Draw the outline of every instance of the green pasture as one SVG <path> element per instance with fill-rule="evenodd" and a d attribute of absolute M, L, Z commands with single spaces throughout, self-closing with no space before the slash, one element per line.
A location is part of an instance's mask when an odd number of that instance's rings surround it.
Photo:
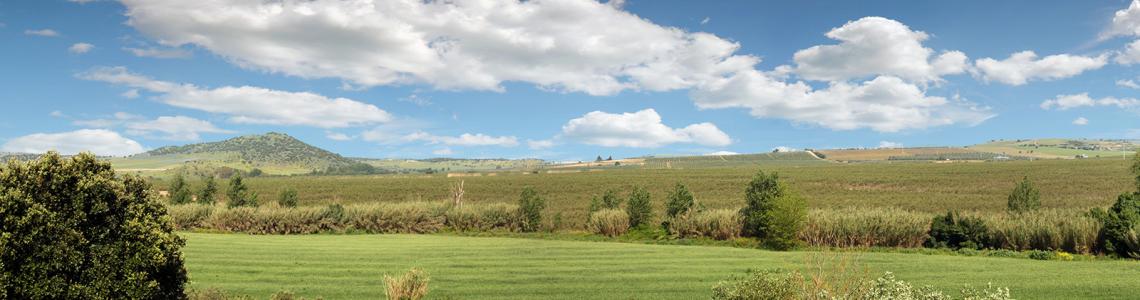
<path fill-rule="evenodd" d="M 247 294 L 265 299 L 278 290 L 285 289 L 307 298 L 322 297 L 326 299 L 384 299 L 382 276 L 399 274 L 413 267 L 431 272 L 430 292 L 425 299 L 442 299 L 446 296 L 474 299 L 706 299 L 711 296 L 710 288 L 719 281 L 750 268 L 773 268 L 793 266 L 810 252 L 778 252 L 722 247 L 681 246 L 430 235 L 260 235 L 183 233 L 189 239 L 183 250 L 194 287 L 217 286 L 232 294 Z M 983 287 L 988 283 L 1011 288 L 1016 299 L 1125 299 L 1140 294 L 1140 262 L 1124 260 L 1082 261 L 1040 261 L 1024 259 L 912 254 L 867 253 L 863 261 L 877 271 L 893 271 L 898 279 L 921 285 L 928 284 L 955 296 L 963 283 Z"/>

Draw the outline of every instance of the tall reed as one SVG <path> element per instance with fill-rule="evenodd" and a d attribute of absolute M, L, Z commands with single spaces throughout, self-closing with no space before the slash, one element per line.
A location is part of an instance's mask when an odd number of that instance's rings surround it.
<path fill-rule="evenodd" d="M 593 213 L 587 223 L 587 227 L 594 233 L 612 237 L 624 234 L 629 231 L 630 226 L 628 214 L 624 210 L 618 209 L 604 209 Z"/>
<path fill-rule="evenodd" d="M 718 209 L 716 210 L 708 210 L 686 214 L 681 214 L 674 218 L 670 218 L 670 233 L 676 237 L 683 238 L 687 238 L 710 237 L 717 240 L 731 240 L 740 237 L 743 231 L 743 219 L 736 209 Z"/>
<path fill-rule="evenodd" d="M 172 205 L 167 207 L 167 211 L 174 223 L 175 230 L 190 230 L 200 228 L 209 228 L 208 218 L 212 215 L 217 208 L 217 205 L 190 203 L 182 205 Z"/>
<path fill-rule="evenodd" d="M 498 203 L 493 204 L 457 206 L 446 212 L 446 225 L 460 231 L 478 231 L 505 230 L 515 232 L 520 231 L 524 229 L 527 221 L 523 215 L 518 211 L 518 205 Z"/>
<path fill-rule="evenodd" d="M 921 247 L 926 240 L 933 214 L 917 212 L 894 208 L 845 208 L 841 209 L 810 209 L 803 228 L 798 237 L 810 246 L 855 247 Z"/>
<path fill-rule="evenodd" d="M 374 203 L 345 206 L 345 227 L 350 226 L 356 229 L 379 233 L 409 233 L 416 234 L 437 232 L 443 227 L 446 220 L 445 213 L 452 207 L 449 203 L 435 202 L 405 202 L 401 203 Z"/>
<path fill-rule="evenodd" d="M 1044 209 L 1036 212 L 1027 212 L 1020 214 L 1008 214 L 1004 213 L 992 214 L 970 213 L 983 219 L 989 228 L 990 241 L 988 247 L 996 249 L 1006 249 L 1018 251 L 1035 250 L 1048 250 L 1087 254 L 1098 251 L 1097 237 L 1101 229 L 1101 223 L 1093 217 L 1089 215 L 1087 210 L 1075 209 Z"/>

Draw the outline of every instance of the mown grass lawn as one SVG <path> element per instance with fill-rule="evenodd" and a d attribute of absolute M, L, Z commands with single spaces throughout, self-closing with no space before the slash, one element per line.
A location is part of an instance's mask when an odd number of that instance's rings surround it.
<path fill-rule="evenodd" d="M 384 299 L 382 275 L 402 273 L 413 267 L 431 272 L 430 292 L 425 299 L 442 299 L 446 296 L 471 299 L 708 299 L 711 295 L 710 288 L 717 282 L 747 269 L 787 267 L 802 259 L 808 252 L 778 252 L 722 247 L 647 245 L 641 244 L 430 235 L 259 235 L 182 233 L 189 240 L 183 250 L 194 287 L 218 286 L 231 294 L 248 294 L 264 299 L 279 289 L 294 291 L 299 297 L 333 299 Z M 897 278 L 919 285 L 928 284 L 956 296 L 963 283 L 984 287 L 987 282 L 1009 287 L 1016 299 L 1128 299 L 1140 294 L 1140 262 L 1119 260 L 1107 261 L 1040 261 L 1021 259 L 910 254 L 868 253 L 863 261 L 876 270 L 894 272 Z"/>

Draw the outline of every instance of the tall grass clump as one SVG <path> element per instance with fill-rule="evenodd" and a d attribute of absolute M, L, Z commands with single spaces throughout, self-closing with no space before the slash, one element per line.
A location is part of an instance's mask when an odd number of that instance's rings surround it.
<path fill-rule="evenodd" d="M 218 210 L 208 219 L 213 229 L 241 232 L 253 234 L 310 234 L 337 229 L 337 221 L 326 218 L 321 207 L 282 208 L 273 203 L 263 207 L 236 207 Z"/>
<path fill-rule="evenodd" d="M 799 238 L 811 246 L 854 247 L 895 247 L 914 248 L 921 247 L 927 239 L 932 214 L 910 211 L 897 208 L 846 208 L 835 210 L 825 210 L 815 209 L 808 211 L 803 230 L 799 233 Z"/>
<path fill-rule="evenodd" d="M 377 203 L 345 206 L 345 226 L 376 233 L 409 233 L 414 234 L 438 232 L 444 225 L 446 220 L 445 213 L 452 207 L 449 203 L 437 202 L 406 202 L 402 203 Z"/>
<path fill-rule="evenodd" d="M 717 210 L 708 210 L 697 212 L 692 212 L 681 214 L 669 219 L 669 230 L 672 235 L 679 238 L 689 238 L 710 237 L 717 240 L 731 240 L 741 237 L 744 227 L 742 215 L 735 209 L 719 209 Z"/>
<path fill-rule="evenodd" d="M 216 205 L 207 204 L 192 203 L 181 205 L 172 205 L 167 207 L 167 211 L 173 220 L 175 230 L 190 230 L 200 228 L 206 228 L 210 227 L 209 218 L 217 209 Z"/>
<path fill-rule="evenodd" d="M 617 209 L 605 209 L 595 212 L 587 223 L 588 229 L 593 233 L 612 237 L 624 234 L 628 232 L 630 228 L 629 218 L 627 213 L 623 210 Z"/>
<path fill-rule="evenodd" d="M 493 204 L 457 206 L 446 212 L 446 225 L 460 231 L 478 231 L 505 230 L 515 232 L 522 231 L 527 225 L 527 221 L 520 212 L 517 205 L 498 203 Z"/>
<path fill-rule="evenodd" d="M 425 271 L 413 268 L 402 276 L 398 277 L 393 277 L 386 275 L 382 276 L 386 286 L 385 294 L 389 300 L 418 300 L 428 293 L 427 285 L 430 280 L 429 274 Z"/>
<path fill-rule="evenodd" d="M 1018 251 L 1038 250 L 1059 251 L 1086 254 L 1095 252 L 1099 249 L 1097 238 L 1102 226 L 1091 214 L 1086 211 L 1078 209 L 1046 209 L 1032 213 L 1012 214 L 973 214 L 984 221 L 988 225 L 989 239 L 987 247 L 997 249 L 1006 249 Z"/>

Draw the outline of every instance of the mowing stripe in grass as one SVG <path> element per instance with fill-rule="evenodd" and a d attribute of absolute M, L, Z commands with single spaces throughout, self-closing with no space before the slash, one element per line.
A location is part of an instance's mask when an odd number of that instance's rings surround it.
<path fill-rule="evenodd" d="M 751 268 L 783 268 L 806 254 L 801 252 L 777 252 L 721 247 L 675 246 L 520 239 L 388 234 L 382 235 L 239 235 L 183 233 L 189 239 L 183 251 L 195 287 L 218 286 L 232 294 L 248 294 L 263 298 L 282 288 L 307 298 L 321 296 L 327 299 L 384 299 L 382 274 L 401 274 L 414 266 L 431 272 L 429 300 L 449 295 L 470 299 L 698 299 L 711 297 L 710 288 L 718 281 Z M 898 278 L 919 285 L 928 284 L 955 296 L 962 284 L 1008 286 L 1017 299 L 1122 299 L 1140 294 L 1140 263 L 1133 261 L 1038 261 L 1021 259 L 870 253 L 863 260 L 877 271 L 893 271 Z"/>

